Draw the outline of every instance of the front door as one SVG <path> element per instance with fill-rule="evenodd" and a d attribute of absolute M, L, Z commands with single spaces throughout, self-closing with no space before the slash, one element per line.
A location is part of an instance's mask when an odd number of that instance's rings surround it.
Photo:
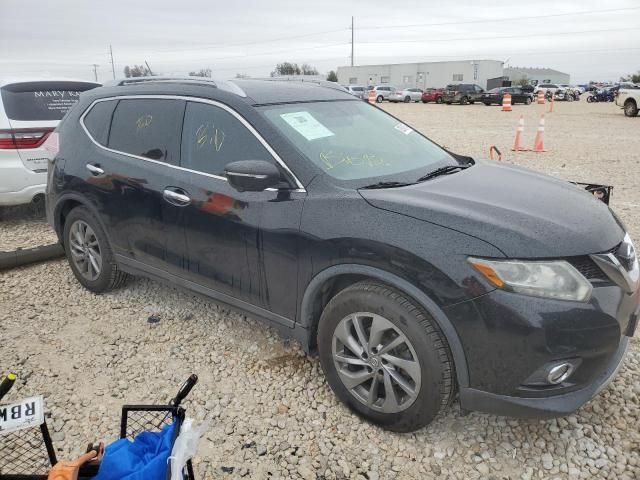
<path fill-rule="evenodd" d="M 232 188 L 224 176 L 224 168 L 228 163 L 241 160 L 263 160 L 277 163 L 272 154 L 235 112 L 220 104 L 194 102 L 187 102 L 184 120 L 181 155 L 183 167 L 192 171 L 188 187 L 191 203 L 185 210 L 186 242 L 189 254 L 188 271 L 191 280 L 219 293 L 218 297 L 231 303 L 238 301 L 263 309 L 274 314 L 273 319 L 291 327 L 296 308 L 298 251 L 297 236 L 305 193 L 293 191 L 283 173 L 282 188 L 259 192 L 239 192 Z"/>

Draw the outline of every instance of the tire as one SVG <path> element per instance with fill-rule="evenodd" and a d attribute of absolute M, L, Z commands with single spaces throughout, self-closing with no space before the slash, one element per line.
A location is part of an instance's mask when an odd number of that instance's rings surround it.
<path fill-rule="evenodd" d="M 427 104 L 425 103 L 429 103 L 427 101 L 423 100 L 422 99 L 422 103 Z"/>
<path fill-rule="evenodd" d="M 590 97 L 586 97 L 588 98 L 586 99 L 588 103 L 594 103 L 594 101 L 595 101 L 593 96 L 588 96 Z"/>
<path fill-rule="evenodd" d="M 475 102 L 476 101 L 471 100 L 470 99 L 469 104 L 473 105 Z"/>
<path fill-rule="evenodd" d="M 638 115 L 638 108 L 635 102 L 631 100 L 628 100 L 624 105 L 624 112 L 625 116 L 630 117 L 634 117 Z"/>
<path fill-rule="evenodd" d="M 566 101 L 571 102 L 575 101 L 574 100 L 573 96 L 569 94 L 569 95 L 566 96 Z"/>
<path fill-rule="evenodd" d="M 485 106 L 491 106 L 491 103 L 485 102 L 483 102 Z"/>
<path fill-rule="evenodd" d="M 531 105 L 532 101 L 533 100 L 529 97 L 528 96 L 525 100 L 525 105 Z"/>
<path fill-rule="evenodd" d="M 437 97 L 435 101 L 435 103 L 440 104 L 444 103 L 443 102 L 443 101 L 442 97 Z"/>
<path fill-rule="evenodd" d="M 115 262 L 107 237 L 100 223 L 86 207 L 75 207 L 68 215 L 65 221 L 63 236 L 65 253 L 72 271 L 79 282 L 90 291 L 97 293 L 103 293 L 123 285 L 129 275 L 120 270 Z M 83 226 L 87 227 L 81 243 L 77 235 L 81 233 Z M 87 272 L 83 272 L 83 266 L 87 266 Z M 84 257 L 84 261 L 79 261 L 80 257 Z"/>
<path fill-rule="evenodd" d="M 409 96 L 406 96 L 404 99 L 404 103 L 410 103 L 411 99 Z"/>
<path fill-rule="evenodd" d="M 461 98 L 460 103 L 462 105 L 467 105 L 469 103 L 469 99 L 465 96 Z"/>
<path fill-rule="evenodd" d="M 346 288 L 333 297 L 324 310 L 320 320 L 317 339 L 320 361 L 328 382 L 339 399 L 360 416 L 387 429 L 398 432 L 410 432 L 428 425 L 451 401 L 455 392 L 454 365 L 446 340 L 431 317 L 413 301 L 399 291 L 378 283 L 363 281 Z M 380 336 L 373 347 L 367 344 L 373 323 L 379 326 Z M 366 379 L 347 387 L 342 379 L 357 378 L 360 372 Z M 387 346 L 400 338 L 400 343 L 380 355 L 376 354 L 381 345 Z M 355 328 L 356 324 L 360 325 L 365 343 L 359 342 Z M 357 345 L 365 344 L 364 352 L 355 357 Z M 393 397 L 387 397 L 385 385 L 392 385 Z M 375 401 L 367 401 L 369 392 L 375 395 Z M 402 389 L 396 379 L 400 380 L 408 390 Z M 354 349 L 353 353 L 347 348 L 346 343 Z M 338 359 L 347 359 L 350 363 L 344 363 Z M 405 366 L 398 366 L 401 361 Z"/>
<path fill-rule="evenodd" d="M 453 103 L 449 101 L 446 102 L 447 105 L 451 105 Z"/>
<path fill-rule="evenodd" d="M 383 97 L 384 96 L 381 95 L 377 96 L 376 101 L 378 103 L 382 103 L 383 99 Z"/>

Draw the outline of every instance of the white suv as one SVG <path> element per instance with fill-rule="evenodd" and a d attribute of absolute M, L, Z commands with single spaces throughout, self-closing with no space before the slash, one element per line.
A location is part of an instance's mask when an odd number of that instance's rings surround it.
<path fill-rule="evenodd" d="M 12 80 L 0 80 L 0 206 L 17 205 L 31 202 L 35 198 L 45 193 L 47 165 L 47 155 L 43 145 L 46 139 L 69 109 L 77 100 L 80 93 L 101 85 L 93 82 L 57 79 L 37 80 L 30 79 Z"/>

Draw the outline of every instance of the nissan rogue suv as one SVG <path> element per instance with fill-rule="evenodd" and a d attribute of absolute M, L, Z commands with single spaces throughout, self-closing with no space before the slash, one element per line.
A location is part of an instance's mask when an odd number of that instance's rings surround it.
<path fill-rule="evenodd" d="M 451 84 L 446 86 L 442 96 L 443 101 L 447 104 L 458 103 L 462 105 L 473 104 L 477 101 L 481 101 L 481 97 L 484 91 L 481 87 L 475 84 Z"/>
<path fill-rule="evenodd" d="M 13 80 L 0 80 L 0 206 L 25 204 L 44 196 L 46 180 L 47 155 L 43 145 L 60 120 L 76 101 L 81 92 L 99 86 L 95 83 L 70 80 L 53 80 L 15 79 Z"/>
<path fill-rule="evenodd" d="M 317 85 L 249 80 L 227 82 L 154 78 L 124 81 L 116 86 L 86 91 L 57 128 L 58 141 L 48 170 L 47 215 L 64 247 L 72 273 L 83 286 L 97 294 L 122 285 L 129 275 L 142 275 L 198 292 L 268 322 L 284 335 L 297 339 L 307 351 L 317 351 L 328 383 L 340 399 L 361 416 L 394 431 L 410 431 L 426 425 L 458 395 L 463 409 L 526 417 L 558 416 L 573 412 L 608 384 L 621 364 L 638 319 L 638 259 L 626 229 L 607 205 L 570 183 L 512 165 L 469 158 L 449 152 L 393 116 L 346 93 Z"/>

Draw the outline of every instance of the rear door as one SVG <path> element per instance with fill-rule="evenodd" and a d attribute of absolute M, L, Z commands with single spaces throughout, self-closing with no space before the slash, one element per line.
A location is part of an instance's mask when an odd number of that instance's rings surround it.
<path fill-rule="evenodd" d="M 100 86 L 99 84 L 88 82 L 60 81 L 35 81 L 6 84 L 0 88 L 0 94 L 7 124 L 4 126 L 0 125 L 0 132 L 5 136 L 11 135 L 14 139 L 14 145 L 18 146 L 17 151 L 20 158 L 25 167 L 34 172 L 45 172 L 47 168 L 47 154 L 42 146 L 50 132 L 55 128 L 66 113 L 77 101 L 81 92 Z"/>
<path fill-rule="evenodd" d="M 82 120 L 98 148 L 79 167 L 86 181 L 87 194 L 97 206 L 107 226 L 113 248 L 117 253 L 156 269 L 180 276 L 184 276 L 186 249 L 183 226 L 183 218 L 188 201 L 183 199 L 189 195 L 186 190 L 188 173 L 180 169 L 180 135 L 185 102 L 181 100 L 157 98 L 130 98 L 96 103 Z"/>

